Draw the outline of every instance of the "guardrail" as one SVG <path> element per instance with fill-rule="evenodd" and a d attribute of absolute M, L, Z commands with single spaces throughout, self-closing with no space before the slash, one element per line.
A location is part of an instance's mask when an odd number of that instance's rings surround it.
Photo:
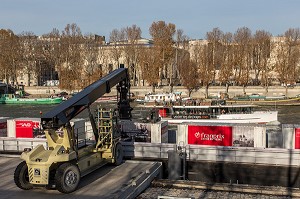
<path fill-rule="evenodd" d="M 47 147 L 46 139 L 40 138 L 15 138 L 1 137 L 0 140 L 0 152 L 4 153 L 7 152 L 20 152 L 24 151 L 25 148 L 33 148 L 39 144 L 43 144 L 46 149 Z"/>
<path fill-rule="evenodd" d="M 300 150 L 290 149 L 255 148 L 235 147 L 215 147 L 209 146 L 189 145 L 184 146 L 179 146 L 186 155 L 187 161 L 200 161 L 223 162 L 231 162 L 240 163 L 259 164 L 276 165 L 289 166 L 300 166 Z M 168 159 L 168 151 L 173 150 L 178 150 L 178 145 L 173 144 L 161 143 L 126 142 L 122 142 L 124 150 L 124 155 L 126 158 L 153 159 Z M 47 147 L 46 139 L 34 138 L 14 138 L 0 137 L 0 153 L 13 152 L 22 152 L 26 148 L 34 148 L 37 144 L 42 144 Z"/>
<path fill-rule="evenodd" d="M 190 145 L 182 146 L 181 147 L 184 152 L 185 150 L 187 161 L 200 161 L 223 162 L 231 162 L 240 163 L 259 164 L 275 165 L 292 166 L 300 166 L 300 150 L 290 149 L 255 148 L 235 147 L 214 147 L 210 146 Z M 178 146 L 174 144 L 167 144 L 145 143 L 129 143 L 123 142 L 124 149 L 124 153 L 126 157 L 142 158 L 149 158 L 168 159 L 168 150 L 176 150 Z"/>

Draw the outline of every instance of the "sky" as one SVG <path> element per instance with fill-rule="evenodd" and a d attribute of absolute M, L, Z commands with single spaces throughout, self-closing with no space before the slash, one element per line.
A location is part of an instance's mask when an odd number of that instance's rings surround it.
<path fill-rule="evenodd" d="M 192 39 L 205 39 L 206 33 L 217 27 L 224 32 L 229 32 L 233 33 L 239 28 L 244 27 L 248 27 L 254 35 L 256 30 L 264 30 L 269 32 L 274 36 L 281 35 L 290 28 L 300 28 L 300 0 L 184 0 L 120 0 L 14 0 L 1 0 L 0 5 L 0 29 L 11 29 L 16 35 L 25 32 L 32 32 L 36 35 L 42 35 L 50 32 L 55 28 L 62 31 L 67 24 L 76 23 L 83 34 L 91 33 L 105 36 L 108 42 L 109 36 L 113 29 L 121 29 L 135 25 L 141 28 L 142 32 L 142 37 L 150 39 L 149 28 L 153 22 L 162 21 L 175 24 L 177 29 L 182 29 L 185 35 Z"/>

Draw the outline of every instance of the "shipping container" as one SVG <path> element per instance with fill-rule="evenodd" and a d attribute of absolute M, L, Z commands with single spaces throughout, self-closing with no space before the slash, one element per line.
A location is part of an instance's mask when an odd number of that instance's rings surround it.
<path fill-rule="evenodd" d="M 32 138 L 41 136 L 40 123 L 41 119 L 39 118 L 14 118 L 16 119 L 11 119 L 7 120 L 7 137 L 20 138 Z"/>
<path fill-rule="evenodd" d="M 20 138 L 44 138 L 45 136 L 40 125 L 41 121 L 41 118 L 17 118 L 13 119 L 8 119 L 7 122 L 7 137 Z M 78 134 L 78 139 L 84 139 L 85 137 L 85 120 L 83 119 L 71 119 L 70 124 L 74 127 L 74 131 L 77 136 Z"/>

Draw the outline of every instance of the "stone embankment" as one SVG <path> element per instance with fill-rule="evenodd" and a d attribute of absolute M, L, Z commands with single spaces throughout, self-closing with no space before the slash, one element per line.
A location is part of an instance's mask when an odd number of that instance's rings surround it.
<path fill-rule="evenodd" d="M 282 86 L 272 86 L 268 88 L 268 92 L 264 87 L 258 86 L 250 86 L 245 88 L 245 94 L 244 92 L 243 87 L 235 86 L 229 86 L 228 93 L 229 97 L 233 97 L 235 96 L 247 94 L 247 95 L 256 94 L 275 97 L 279 96 L 294 97 L 298 94 L 300 94 L 300 86 L 291 87 L 287 88 Z M 57 94 L 63 91 L 70 93 L 74 92 L 78 92 L 78 90 L 72 91 L 62 90 L 57 87 L 47 87 L 42 86 L 38 87 L 25 87 L 25 91 L 31 95 L 38 97 L 45 97 Z M 130 92 L 134 93 L 135 96 L 142 97 L 146 94 L 153 92 L 152 87 L 147 86 L 143 87 L 131 87 Z M 222 86 L 211 86 L 208 90 L 208 96 L 216 96 L 221 93 L 226 93 L 226 87 Z M 198 98 L 205 98 L 205 88 L 201 88 L 191 93 L 191 97 Z M 177 86 L 173 87 L 173 91 L 183 92 L 182 93 L 183 96 L 188 96 L 188 91 L 185 87 L 181 86 Z M 158 88 L 154 88 L 156 93 L 161 93 L 170 92 L 170 86 L 163 86 Z M 116 90 L 112 88 L 112 92 L 106 95 L 116 95 Z"/>

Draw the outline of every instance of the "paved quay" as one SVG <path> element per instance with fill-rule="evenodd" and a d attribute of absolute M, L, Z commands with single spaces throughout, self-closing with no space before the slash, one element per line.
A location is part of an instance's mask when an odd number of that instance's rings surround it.
<path fill-rule="evenodd" d="M 70 194 L 63 194 L 55 190 L 47 190 L 44 188 L 37 188 L 26 191 L 20 189 L 14 184 L 13 177 L 14 170 L 21 160 L 17 157 L 14 156 L 10 157 L 0 156 L 0 198 L 3 199 L 17 198 L 28 199 L 42 198 L 45 199 L 66 199 L 70 198 L 75 199 L 98 198 L 102 199 L 111 198 L 122 198 L 123 193 L 124 187 L 128 186 L 136 176 L 140 175 L 139 169 L 147 169 L 147 164 L 127 165 L 126 168 L 122 167 L 116 172 L 111 172 L 117 170 L 115 166 L 109 165 L 105 166 L 82 178 L 78 190 Z M 256 198 L 267 199 L 277 199 L 300 198 L 300 193 L 299 189 L 293 189 L 289 190 L 292 197 L 285 195 L 287 190 L 285 188 L 275 187 L 267 187 L 262 188 L 253 186 L 243 185 L 224 186 L 224 184 L 218 184 L 210 185 L 200 182 L 157 180 L 156 180 L 142 193 L 135 198 L 140 199 L 156 199 L 160 196 L 164 196 L 164 198 L 191 198 L 195 199 L 224 198 L 228 198 L 239 199 L 243 198 L 248 199 Z"/>
<path fill-rule="evenodd" d="M 20 190 L 15 184 L 13 178 L 15 168 L 21 161 L 21 159 L 17 157 L 0 157 L 0 198 L 3 199 L 51 199 L 66 199 L 70 198 L 75 199 L 106 199 L 115 198 L 119 199 L 126 198 L 135 198 L 130 196 L 137 192 L 135 188 L 141 189 L 138 186 L 140 181 L 145 181 L 140 177 L 145 175 L 143 174 L 152 170 L 155 166 L 153 162 L 137 161 L 127 161 L 119 166 L 117 167 L 110 165 L 106 165 L 86 176 L 81 179 L 78 189 L 76 191 L 69 194 L 65 194 L 61 193 L 56 190 L 48 190 L 44 188 L 36 188 L 29 190 Z"/>

